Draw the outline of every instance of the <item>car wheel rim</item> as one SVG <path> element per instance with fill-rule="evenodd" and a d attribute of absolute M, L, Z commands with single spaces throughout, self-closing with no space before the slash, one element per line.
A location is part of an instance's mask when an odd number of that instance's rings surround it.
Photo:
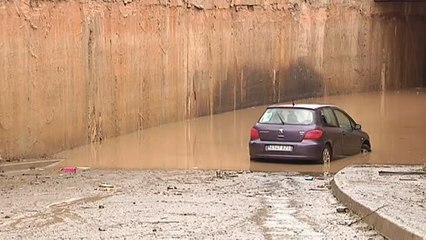
<path fill-rule="evenodd" d="M 330 152 L 328 148 L 325 148 L 323 152 L 323 162 L 326 163 L 330 162 L 331 156 L 330 157 Z"/>

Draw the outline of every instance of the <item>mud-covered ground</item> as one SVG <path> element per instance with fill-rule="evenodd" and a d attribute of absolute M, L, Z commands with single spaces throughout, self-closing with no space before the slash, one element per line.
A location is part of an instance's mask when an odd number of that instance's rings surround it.
<path fill-rule="evenodd" d="M 53 170 L 34 170 L 27 172 L 4 173 L 0 175 L 0 239 L 104 239 L 108 238 L 131 239 L 324 239 L 384 239 L 362 221 L 348 226 L 360 218 L 349 212 L 337 213 L 338 208 L 342 207 L 332 195 L 328 187 L 329 180 L 317 176 L 312 180 L 301 175 L 286 173 L 265 173 L 201 171 L 126 171 L 80 170 L 75 173 L 64 174 Z"/>

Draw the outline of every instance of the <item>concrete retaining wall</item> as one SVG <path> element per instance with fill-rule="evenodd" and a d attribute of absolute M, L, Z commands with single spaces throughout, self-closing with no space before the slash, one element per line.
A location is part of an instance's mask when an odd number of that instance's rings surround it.
<path fill-rule="evenodd" d="M 372 1 L 224 0 L 208 0 L 82 1 L 0 1 L 0 157 L 5 158 L 38 157 L 91 142 L 170 122 L 257 105 L 322 95 L 386 89 L 426 86 L 425 68 L 426 62 L 426 5 L 422 3 L 376 3 Z"/>

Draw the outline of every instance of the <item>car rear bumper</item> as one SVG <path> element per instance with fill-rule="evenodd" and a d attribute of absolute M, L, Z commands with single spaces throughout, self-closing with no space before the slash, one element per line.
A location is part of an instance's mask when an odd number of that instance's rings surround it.
<path fill-rule="evenodd" d="M 259 158 L 277 159 L 294 160 L 302 160 L 317 161 L 321 159 L 322 152 L 324 147 L 324 143 L 310 140 L 304 140 L 301 142 L 282 142 L 268 141 L 254 140 L 249 142 L 249 147 L 250 157 L 254 159 Z M 292 146 L 294 150 L 290 151 L 267 151 L 266 148 L 267 145 L 279 145 Z"/>

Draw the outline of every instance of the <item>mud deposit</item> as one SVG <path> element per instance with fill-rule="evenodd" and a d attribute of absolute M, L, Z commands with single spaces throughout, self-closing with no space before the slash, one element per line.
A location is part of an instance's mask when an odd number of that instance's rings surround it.
<path fill-rule="evenodd" d="M 306 181 L 303 177 L 287 173 L 256 173 L 234 172 L 195 171 L 110 171 L 91 170 L 62 175 L 57 172 L 35 171 L 23 173 L 9 173 L 0 175 L 0 239 L 7 239 L 209 239 L 361 239 L 378 240 L 383 238 L 363 223 L 349 224 L 354 222 L 359 218 L 347 212 L 339 213 L 335 210 L 341 206 L 328 190 L 327 180 L 321 179 Z M 107 192 L 102 186 L 112 186 Z"/>
<path fill-rule="evenodd" d="M 217 169 L 240 170 L 272 171 L 323 172 L 323 165 L 282 162 L 249 162 L 248 149 L 249 130 L 266 107 L 262 106 L 175 123 L 152 128 L 115 138 L 107 139 L 101 143 L 92 144 L 58 154 L 58 157 L 67 158 L 63 165 L 80 166 L 88 166 L 98 168 L 157 169 Z M 347 111 L 370 135 L 372 146 L 372 153 L 365 155 L 360 155 L 333 161 L 329 170 L 335 172 L 348 165 L 359 163 L 401 164 L 421 164 L 426 163 L 426 149 L 424 145 L 422 133 L 426 133 L 426 90 L 418 88 L 411 90 L 392 92 L 365 93 L 303 100 L 298 103 L 328 103 L 338 105 Z"/>

